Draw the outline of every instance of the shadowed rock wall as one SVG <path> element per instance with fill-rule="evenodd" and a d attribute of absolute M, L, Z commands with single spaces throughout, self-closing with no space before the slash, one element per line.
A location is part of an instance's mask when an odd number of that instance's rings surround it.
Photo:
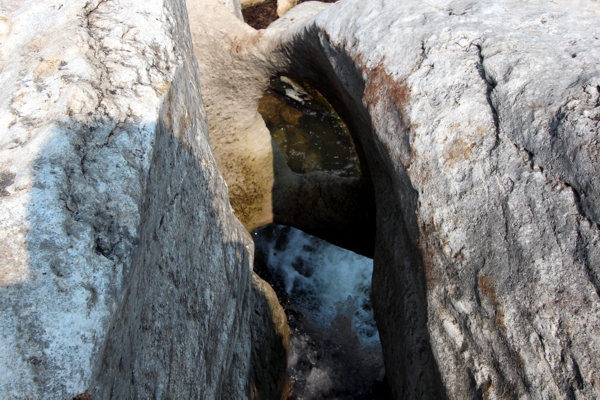
<path fill-rule="evenodd" d="M 248 398 L 251 388 L 249 380 L 252 240 L 232 214 L 226 189 L 208 145 L 206 118 L 200 94 L 196 60 L 193 55 L 184 1 L 71 1 L 58 3 L 33 1 L 2 9 L 2 83 L 4 96 L 0 98 L 1 243 L 0 286 L 0 398 L 70 398 L 85 391 L 98 398 L 176 397 L 189 398 Z"/>

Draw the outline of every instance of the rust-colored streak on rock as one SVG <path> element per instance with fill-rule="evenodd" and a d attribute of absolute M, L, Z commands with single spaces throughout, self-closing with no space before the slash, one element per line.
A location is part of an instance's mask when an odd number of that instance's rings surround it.
<path fill-rule="evenodd" d="M 475 147 L 475 143 L 469 143 L 462 139 L 458 139 L 451 144 L 450 148 L 447 152 L 447 159 L 445 163 L 450 167 L 453 167 L 456 163 L 470 160 L 473 154 L 473 151 Z"/>
<path fill-rule="evenodd" d="M 502 304 L 498 301 L 495 288 L 494 283 L 495 278 L 491 276 L 480 275 L 478 278 L 478 289 L 481 295 L 486 298 L 491 302 L 494 307 L 496 311 L 495 320 L 496 323 L 505 333 L 507 330 L 504 319 L 504 313 L 503 309 Z"/>
<path fill-rule="evenodd" d="M 372 68 L 366 67 L 363 55 L 359 53 L 355 58 L 356 65 L 365 77 L 365 87 L 362 102 L 368 108 L 370 113 L 374 114 L 383 112 L 398 116 L 399 118 L 386 119 L 382 120 L 373 120 L 375 125 L 383 123 L 392 124 L 394 130 L 403 135 L 405 140 L 400 140 L 404 145 L 404 155 L 401 162 L 403 166 L 407 169 L 412 165 L 411 151 L 411 147 L 408 141 L 409 132 L 415 129 L 417 125 L 412 125 L 410 121 L 408 109 L 411 98 L 411 89 L 406 83 L 406 79 L 397 80 L 385 70 L 384 62 L 385 58 L 380 61 L 376 66 Z"/>
<path fill-rule="evenodd" d="M 375 67 L 369 69 L 361 68 L 368 76 L 363 98 L 363 102 L 369 106 L 373 106 L 382 102 L 390 102 L 397 110 L 401 111 L 404 117 L 404 110 L 408 103 L 410 98 L 410 88 L 402 81 L 398 82 L 386 71 L 382 62 Z M 356 60 L 363 60 L 360 56 Z"/>

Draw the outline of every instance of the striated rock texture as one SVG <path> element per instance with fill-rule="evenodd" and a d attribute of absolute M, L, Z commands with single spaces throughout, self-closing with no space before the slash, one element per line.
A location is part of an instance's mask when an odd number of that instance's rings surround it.
<path fill-rule="evenodd" d="M 378 1 L 343 0 L 304 23 L 293 18 L 312 5 L 299 5 L 269 29 L 281 29 L 282 47 L 289 60 L 286 73 L 314 84 L 336 105 L 365 153 L 378 204 L 373 300 L 385 356 L 387 378 L 395 398 L 447 397 L 590 398 L 600 397 L 600 235 L 598 224 L 600 85 L 600 16 L 597 4 L 583 1 L 578 9 L 546 2 Z"/>
<path fill-rule="evenodd" d="M 226 189 L 210 150 L 198 76 L 184 1 L 64 1 L 0 2 L 0 82 L 3 94 L 0 98 L 0 398 L 70 398 L 87 390 L 94 398 L 136 398 L 159 397 L 240 399 L 249 397 L 250 332 L 252 240 L 231 212 Z"/>

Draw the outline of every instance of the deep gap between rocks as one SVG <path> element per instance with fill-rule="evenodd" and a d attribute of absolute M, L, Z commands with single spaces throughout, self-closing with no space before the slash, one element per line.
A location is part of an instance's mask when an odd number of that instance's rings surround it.
<path fill-rule="evenodd" d="M 271 224 L 252 233 L 255 241 L 255 272 L 273 287 L 286 313 L 291 332 L 291 343 L 288 371 L 293 399 L 383 399 L 389 397 L 382 382 L 384 377 L 383 357 L 370 299 L 373 264 L 371 259 L 333 245 L 294 228 Z M 284 155 L 292 172 L 303 174 L 319 171 L 347 178 L 360 178 L 360 164 L 348 128 L 329 103 L 317 90 L 306 84 L 283 76 L 272 78 L 269 88 L 259 103 L 259 110 L 278 148 Z"/>

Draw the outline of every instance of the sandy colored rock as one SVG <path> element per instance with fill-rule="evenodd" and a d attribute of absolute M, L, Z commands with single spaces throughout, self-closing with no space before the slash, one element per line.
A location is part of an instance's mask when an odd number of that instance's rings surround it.
<path fill-rule="evenodd" d="M 290 329 L 285 312 L 280 304 L 276 294 L 269 284 L 260 278 L 257 274 L 253 272 L 252 283 L 252 292 L 254 308 L 254 312 L 251 318 L 252 345 L 251 378 L 253 385 L 253 394 L 252 398 L 256 400 L 276 399 L 287 399 L 289 394 L 289 383 L 287 379 L 287 364 L 290 347 Z"/>
<path fill-rule="evenodd" d="M 277 0 L 277 15 L 280 17 L 284 15 L 285 13 L 298 4 L 298 0 Z"/>
<path fill-rule="evenodd" d="M 258 109 L 259 101 L 268 87 L 270 78 L 283 71 L 289 63 L 288 56 L 280 51 L 282 42 L 291 39 L 276 29 L 257 31 L 237 19 L 216 0 L 188 2 L 188 11 L 195 51 L 200 69 L 203 98 L 208 116 L 211 147 L 228 186 L 232 206 L 236 215 L 250 232 L 271 222 L 286 223 L 325 238 L 335 244 L 369 255 L 373 252 L 374 205 L 369 193 L 369 183 L 364 180 L 352 178 L 341 178 L 321 173 L 299 175 L 292 172 L 286 164 L 284 156 L 273 142 Z M 309 2 L 308 13 L 295 14 L 298 21 L 305 21 L 329 5 Z M 228 64 L 232 68 L 222 68 Z"/>

